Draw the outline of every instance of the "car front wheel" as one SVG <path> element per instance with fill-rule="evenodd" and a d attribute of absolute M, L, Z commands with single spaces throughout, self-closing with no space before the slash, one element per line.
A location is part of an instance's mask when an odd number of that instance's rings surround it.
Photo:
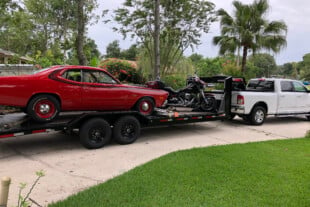
<path fill-rule="evenodd" d="M 51 95 L 39 95 L 31 99 L 27 107 L 27 112 L 35 121 L 42 122 L 48 122 L 56 118 L 58 115 L 60 111 L 60 105 L 59 101 L 53 96 Z"/>

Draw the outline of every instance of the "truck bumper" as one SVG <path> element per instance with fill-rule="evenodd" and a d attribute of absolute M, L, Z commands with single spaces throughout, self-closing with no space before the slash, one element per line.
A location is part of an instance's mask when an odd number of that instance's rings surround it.
<path fill-rule="evenodd" d="M 231 113 L 238 114 L 245 114 L 245 111 L 244 106 L 234 105 L 232 106 L 231 107 Z"/>

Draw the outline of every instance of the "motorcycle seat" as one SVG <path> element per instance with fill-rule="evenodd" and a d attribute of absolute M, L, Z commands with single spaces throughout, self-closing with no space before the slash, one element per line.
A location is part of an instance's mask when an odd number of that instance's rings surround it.
<path fill-rule="evenodd" d="M 179 90 L 174 90 L 173 88 L 169 87 L 165 87 L 165 90 L 169 92 L 170 93 L 175 94 L 179 93 Z"/>

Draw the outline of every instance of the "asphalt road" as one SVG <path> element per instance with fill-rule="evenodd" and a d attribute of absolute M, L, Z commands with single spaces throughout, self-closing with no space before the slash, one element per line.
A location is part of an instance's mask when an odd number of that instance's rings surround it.
<path fill-rule="evenodd" d="M 222 145 L 236 143 L 242 143 L 267 140 L 284 139 L 298 137 L 304 137 L 307 131 L 310 130 L 310 123 L 302 118 L 268 118 L 266 122 L 263 126 L 252 126 L 244 124 L 241 119 L 237 119 L 230 122 L 224 122 L 218 121 L 166 127 L 145 129 L 142 131 L 141 136 L 136 142 L 130 145 L 119 145 L 111 143 L 103 148 L 95 150 L 87 150 L 81 146 L 77 137 L 73 136 L 68 136 L 60 133 L 28 135 L 27 136 L 4 139 L 0 139 L 0 177 L 7 176 L 12 177 L 12 182 L 10 187 L 9 206 L 17 205 L 19 185 L 22 181 L 28 184 L 24 192 L 26 193 L 36 178 L 35 171 L 44 170 L 46 174 L 39 182 L 30 197 L 41 205 L 45 206 L 51 202 L 63 199 L 84 189 L 105 181 L 123 173 L 137 166 L 170 152 L 185 149 L 215 145 Z"/>

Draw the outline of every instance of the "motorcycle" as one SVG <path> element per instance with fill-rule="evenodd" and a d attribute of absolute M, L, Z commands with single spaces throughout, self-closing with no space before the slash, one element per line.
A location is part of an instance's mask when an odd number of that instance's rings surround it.
<path fill-rule="evenodd" d="M 149 88 L 166 90 L 169 94 L 166 106 L 177 107 L 186 107 L 193 108 L 194 111 L 200 111 L 215 112 L 217 107 L 216 98 L 211 94 L 205 94 L 204 89 L 207 84 L 203 81 L 196 75 L 187 78 L 187 83 L 186 87 L 179 90 L 175 90 L 171 87 L 167 87 L 161 80 L 150 81 L 145 84 Z"/>

